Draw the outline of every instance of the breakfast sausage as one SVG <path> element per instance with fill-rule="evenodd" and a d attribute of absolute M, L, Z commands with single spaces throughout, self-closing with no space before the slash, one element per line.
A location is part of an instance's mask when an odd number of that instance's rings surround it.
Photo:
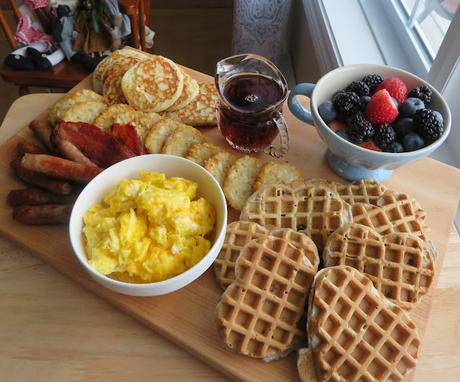
<path fill-rule="evenodd" d="M 7 196 L 7 203 L 12 206 L 27 205 L 34 205 L 57 204 L 71 204 L 75 201 L 79 194 L 62 195 L 58 195 L 42 190 L 35 188 L 28 188 L 26 189 L 11 190 Z"/>
<path fill-rule="evenodd" d="M 49 224 L 51 225 L 68 223 L 72 209 L 72 205 L 62 205 L 48 204 L 46 205 L 33 206 L 29 205 L 18 206 L 13 208 L 13 218 L 21 223 L 31 225 L 42 225 Z"/>
<path fill-rule="evenodd" d="M 34 120 L 30 122 L 29 127 L 37 138 L 51 151 L 53 151 L 53 146 L 51 142 L 52 127 L 48 122 L 41 120 Z"/>
<path fill-rule="evenodd" d="M 37 143 L 27 139 L 21 139 L 17 144 L 17 153 L 19 157 L 22 157 L 25 153 L 38 154 L 47 154 L 48 152 L 47 150 Z"/>
<path fill-rule="evenodd" d="M 70 183 L 60 180 L 50 179 L 45 176 L 44 175 L 34 171 L 27 170 L 22 166 L 20 158 L 12 161 L 10 165 L 19 179 L 28 184 L 36 186 L 56 194 L 62 195 L 66 195 L 70 194 L 72 190 L 72 186 Z"/>
<path fill-rule="evenodd" d="M 80 183 L 87 183 L 102 171 L 103 169 L 96 166 L 79 163 L 57 157 L 56 156 L 40 154 L 25 154 L 21 160 L 21 164 L 25 169 L 38 172 L 50 177 L 60 179 L 72 181 Z"/>
<path fill-rule="evenodd" d="M 82 153 L 75 145 L 68 141 L 64 139 L 57 137 L 55 140 L 56 145 L 61 154 L 67 159 L 80 163 L 89 165 L 96 166 L 93 162 Z"/>

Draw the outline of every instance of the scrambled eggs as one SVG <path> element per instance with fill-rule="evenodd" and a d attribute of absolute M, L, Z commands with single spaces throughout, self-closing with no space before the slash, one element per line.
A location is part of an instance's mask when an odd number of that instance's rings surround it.
<path fill-rule="evenodd" d="M 154 172 L 150 173 L 140 173 L 140 179 L 124 179 L 117 185 L 116 189 L 105 196 L 102 203 L 92 206 L 84 215 L 84 229 L 85 247 L 90 266 L 99 272 L 124 281 L 139 282 L 153 282 L 168 279 L 185 271 L 201 260 L 211 247 L 211 243 L 205 236 L 212 231 L 215 224 L 215 210 L 208 201 L 203 198 L 196 199 L 197 183 L 186 179 L 177 177 L 166 178 L 165 174 Z"/>

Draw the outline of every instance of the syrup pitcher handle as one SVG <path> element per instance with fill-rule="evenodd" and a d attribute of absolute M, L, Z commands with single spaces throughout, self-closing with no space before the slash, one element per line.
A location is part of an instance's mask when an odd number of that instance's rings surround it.
<path fill-rule="evenodd" d="M 291 112 L 299 119 L 309 124 L 313 125 L 313 120 L 311 112 L 302 106 L 298 100 L 296 96 L 299 95 L 303 95 L 311 98 L 312 93 L 314 88 L 316 84 L 308 83 L 302 83 L 295 86 L 290 93 L 288 100 L 288 105 Z"/>
<path fill-rule="evenodd" d="M 280 158 L 287 154 L 289 147 L 289 138 L 287 124 L 283 116 L 280 112 L 276 112 L 276 115 L 273 120 L 277 127 L 279 131 L 280 143 L 280 148 L 277 148 L 272 145 L 269 146 L 263 151 L 267 154 L 275 158 Z"/>

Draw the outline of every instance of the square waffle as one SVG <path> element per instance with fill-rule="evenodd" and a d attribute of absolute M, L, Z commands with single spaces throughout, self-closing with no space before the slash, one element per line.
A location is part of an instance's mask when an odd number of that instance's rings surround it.
<path fill-rule="evenodd" d="M 367 275 L 378 291 L 383 293 L 387 298 L 404 309 L 411 309 L 415 307 L 423 295 L 427 293 L 433 281 L 435 274 L 433 254 L 425 242 L 413 235 L 409 234 L 397 233 L 381 236 L 373 229 L 359 224 L 353 223 L 338 230 L 329 237 L 323 252 L 323 259 L 326 267 L 341 265 L 345 265 L 353 267 Z"/>
<path fill-rule="evenodd" d="M 308 338 L 318 381 L 402 381 L 415 366 L 419 355 L 420 341 L 416 327 L 405 311 L 388 301 L 381 293 L 377 291 L 368 277 L 353 268 L 344 266 L 323 269 L 315 277 L 313 289 L 309 299 L 309 313 L 307 326 Z"/>
<path fill-rule="evenodd" d="M 305 253 L 292 245 L 287 240 L 270 236 L 265 236 L 251 241 L 243 248 L 236 262 L 236 280 L 226 289 L 217 305 L 217 322 L 219 331 L 227 348 L 232 351 L 252 357 L 271 361 L 287 355 L 291 351 L 305 343 L 305 331 L 300 328 L 300 322 L 305 313 L 305 305 L 313 278 L 317 270 L 317 266 L 312 265 Z"/>

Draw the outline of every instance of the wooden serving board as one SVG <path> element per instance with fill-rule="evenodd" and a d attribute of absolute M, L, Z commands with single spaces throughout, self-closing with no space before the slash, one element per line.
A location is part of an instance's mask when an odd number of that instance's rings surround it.
<path fill-rule="evenodd" d="M 72 253 L 66 227 L 40 226 L 36 227 L 20 225 L 11 218 L 11 210 L 5 203 L 6 196 L 10 189 L 24 187 L 10 172 L 9 163 L 14 156 L 17 139 L 31 135 L 25 126 L 20 132 L 0 146 L 0 233 L 21 245 L 58 270 L 159 333 L 165 336 L 232 378 L 244 381 L 298 381 L 295 354 L 282 360 L 268 363 L 231 353 L 225 350 L 217 334 L 215 323 L 215 308 L 221 292 L 214 279 L 212 270 L 208 270 L 202 277 L 187 287 L 170 295 L 148 298 L 124 296 L 113 292 L 94 282 L 81 267 Z M 437 269 L 441 269 L 447 246 L 449 234 L 460 194 L 460 171 L 436 161 L 426 158 L 397 170 L 392 178 L 384 183 L 393 190 L 406 192 L 415 197 L 428 213 L 427 223 L 432 228 L 430 236 L 438 250 Z M 334 180 L 340 180 L 328 166 L 325 156 L 326 148 L 313 127 L 304 124 L 295 119 L 285 106 L 284 113 L 289 126 L 290 140 L 290 150 L 286 159 L 300 168 L 305 178 L 319 177 Z M 416 323 L 422 338 L 425 331 L 432 300 L 430 293 L 423 298 L 420 304 L 411 314 Z M 210 142 L 230 150 L 216 128 L 201 129 Z M 212 81 L 212 77 L 187 69 L 190 74 L 199 81 Z M 91 79 L 87 78 L 73 90 L 91 87 Z M 230 210 L 229 221 L 238 219 L 238 212 Z M 269 160 L 267 156 L 259 155 L 264 160 Z M 45 118 L 45 111 L 40 117 Z"/>

